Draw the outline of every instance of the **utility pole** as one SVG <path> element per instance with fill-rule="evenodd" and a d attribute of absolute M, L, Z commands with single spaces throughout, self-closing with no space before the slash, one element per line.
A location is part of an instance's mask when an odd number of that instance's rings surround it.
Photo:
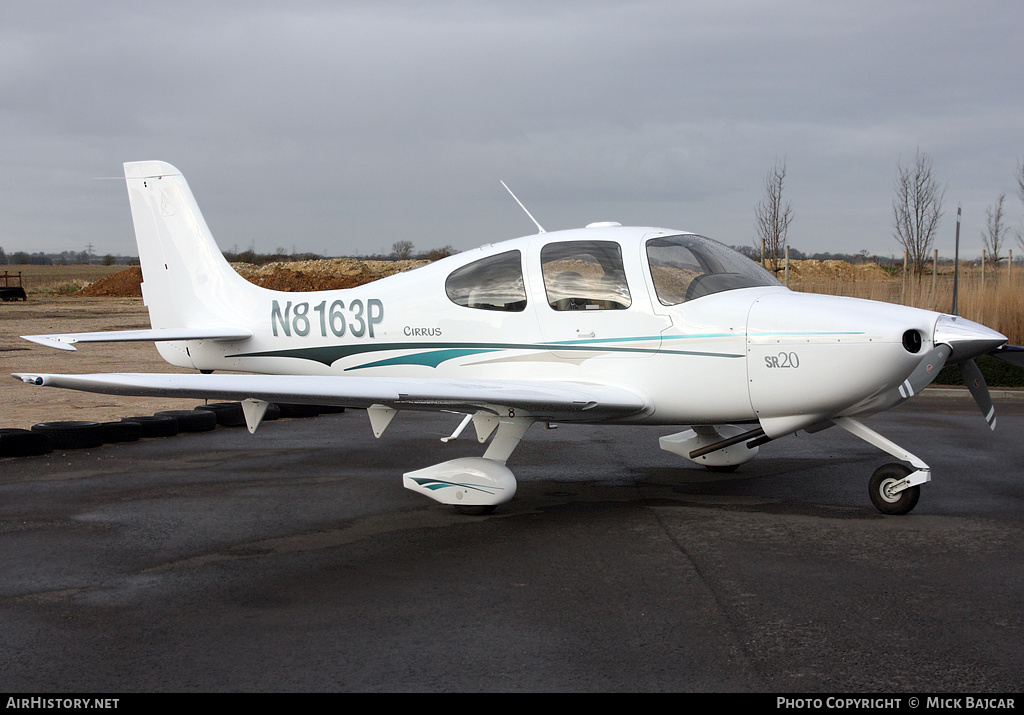
<path fill-rule="evenodd" d="M 952 307 L 951 313 L 958 316 L 958 284 L 959 262 L 959 245 L 961 218 L 961 205 L 958 203 L 955 242 L 954 277 Z"/>
<path fill-rule="evenodd" d="M 905 250 L 902 275 L 901 298 L 901 304 L 906 305 L 907 281 L 907 276 L 909 257 L 909 250 Z"/>

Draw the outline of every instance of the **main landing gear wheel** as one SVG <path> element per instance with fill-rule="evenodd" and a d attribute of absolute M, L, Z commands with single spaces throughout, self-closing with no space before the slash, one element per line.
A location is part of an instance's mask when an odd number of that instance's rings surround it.
<path fill-rule="evenodd" d="M 869 482 L 869 493 L 871 501 L 880 512 L 891 515 L 905 515 L 915 508 L 920 496 L 920 486 L 913 486 L 896 493 L 890 491 L 893 486 L 907 477 L 913 471 L 904 465 L 897 463 L 891 463 L 882 466 L 874 472 Z"/>

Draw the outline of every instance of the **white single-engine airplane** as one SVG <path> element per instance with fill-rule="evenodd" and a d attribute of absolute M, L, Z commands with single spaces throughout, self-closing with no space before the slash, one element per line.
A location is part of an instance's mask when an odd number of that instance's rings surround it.
<path fill-rule="evenodd" d="M 73 351 L 72 343 L 96 341 L 155 341 L 164 360 L 202 374 L 14 374 L 25 383 L 113 394 L 241 400 L 250 432 L 255 431 L 270 402 L 329 404 L 367 409 L 373 432 L 379 438 L 399 410 L 426 410 L 464 414 L 452 440 L 472 421 L 480 443 L 492 438 L 482 457 L 454 459 L 404 474 L 405 487 L 470 513 L 486 513 L 514 496 L 517 482 L 505 462 L 533 422 L 687 426 L 685 430 L 660 439 L 661 447 L 713 470 L 729 471 L 752 459 L 762 443 L 803 430 L 812 432 L 837 425 L 904 462 L 881 466 L 870 479 L 870 499 L 882 513 L 905 514 L 914 507 L 931 470 L 923 461 L 865 426 L 859 419 L 904 402 L 930 384 L 944 364 L 957 363 L 991 427 L 995 422 L 987 388 L 972 358 L 989 353 L 1020 365 L 1021 352 L 996 331 L 956 316 L 872 301 L 791 292 L 760 266 L 716 241 L 680 231 L 599 223 L 579 229 L 538 234 L 478 248 L 353 289 L 298 293 L 265 290 L 242 279 L 223 258 L 181 173 L 169 164 L 152 161 L 124 164 L 152 330 L 24 336 L 38 343 Z"/>

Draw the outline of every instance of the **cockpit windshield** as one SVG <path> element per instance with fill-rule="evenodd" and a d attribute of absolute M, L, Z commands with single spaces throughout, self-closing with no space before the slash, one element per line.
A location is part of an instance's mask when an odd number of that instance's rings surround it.
<path fill-rule="evenodd" d="M 674 305 L 715 293 L 742 288 L 782 285 L 770 272 L 744 256 L 716 241 L 696 235 L 678 235 L 651 239 L 645 244 L 652 278 L 660 302 L 665 305 Z"/>

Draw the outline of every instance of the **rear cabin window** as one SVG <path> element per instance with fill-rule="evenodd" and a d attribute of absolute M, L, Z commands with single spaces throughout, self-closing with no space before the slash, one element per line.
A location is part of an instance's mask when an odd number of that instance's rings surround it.
<path fill-rule="evenodd" d="M 484 310 L 516 312 L 526 310 L 527 299 L 521 263 L 521 251 L 515 250 L 487 257 L 457 269 L 447 277 L 445 287 L 449 299 L 461 306 Z"/>
<path fill-rule="evenodd" d="M 623 268 L 621 249 L 618 243 L 607 241 L 575 241 L 550 243 L 541 250 L 541 263 L 547 299 L 551 308 L 558 311 L 575 310 L 615 310 L 628 308 L 632 303 Z"/>

